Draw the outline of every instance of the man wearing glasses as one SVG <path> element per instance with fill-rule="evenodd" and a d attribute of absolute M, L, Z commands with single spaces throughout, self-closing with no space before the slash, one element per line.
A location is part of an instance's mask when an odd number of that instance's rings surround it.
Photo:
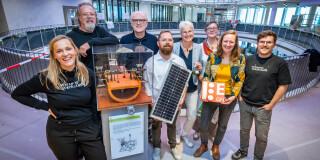
<path fill-rule="evenodd" d="M 137 43 L 145 46 L 153 51 L 155 55 L 158 52 L 159 48 L 157 45 L 157 38 L 153 35 L 150 34 L 146 32 L 147 24 L 148 26 L 148 21 L 147 17 L 145 13 L 140 11 L 137 11 L 132 13 L 130 18 L 132 29 L 133 27 L 133 32 L 124 36 L 120 39 L 120 44 L 128 44 Z"/>
<path fill-rule="evenodd" d="M 250 130 L 252 126 L 253 118 L 255 122 L 255 130 L 256 140 L 254 150 L 254 160 L 262 160 L 266 149 L 269 129 L 271 120 L 272 110 L 280 99 L 281 99 L 286 92 L 289 84 L 291 84 L 291 80 L 288 65 L 284 59 L 272 54 L 272 51 L 276 45 L 277 35 L 269 30 L 260 33 L 257 37 L 257 46 L 258 54 L 250 56 L 246 58 L 245 79 L 241 94 L 239 94 L 240 118 L 240 149 L 232 155 L 232 159 L 235 160 L 241 159 L 247 156 L 249 145 Z"/>
<path fill-rule="evenodd" d="M 79 48 L 79 52 L 81 55 L 81 61 L 88 67 L 94 70 L 93 63 L 92 57 L 93 59 L 92 51 L 90 48 L 94 45 L 95 45 L 118 44 L 119 42 L 118 38 L 110 33 L 102 27 L 96 26 L 97 19 L 97 15 L 96 12 L 93 7 L 89 2 L 83 2 L 78 5 L 77 9 L 77 13 L 76 13 L 80 27 L 74 28 L 66 35 L 69 37 L 74 41 L 75 45 Z"/>
<path fill-rule="evenodd" d="M 159 48 L 157 44 L 158 39 L 157 38 L 157 37 L 153 35 L 146 32 L 146 30 L 148 23 L 147 15 L 143 12 L 139 11 L 134 11 L 131 15 L 130 19 L 132 28 L 133 28 L 133 32 L 129 34 L 123 36 L 120 40 L 120 44 L 129 44 L 136 43 L 144 46 L 152 50 L 154 55 L 158 53 Z M 148 132 L 148 139 L 152 144 L 152 140 L 151 123 L 152 119 L 150 118 L 149 117 Z M 143 58 L 143 62 L 145 63 L 147 59 L 145 57 L 141 57 Z M 130 70 L 130 64 L 126 64 L 126 68 L 127 66 Z M 121 57 L 122 60 L 125 57 Z M 131 58 L 126 58 L 129 59 Z"/>

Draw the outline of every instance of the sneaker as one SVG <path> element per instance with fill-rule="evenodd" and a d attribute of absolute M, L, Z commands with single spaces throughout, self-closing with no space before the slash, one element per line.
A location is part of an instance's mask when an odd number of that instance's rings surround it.
<path fill-rule="evenodd" d="M 179 145 L 180 143 L 180 136 L 178 135 L 176 135 L 176 144 Z"/>
<path fill-rule="evenodd" d="M 243 158 L 247 157 L 248 152 L 247 151 L 243 151 L 239 149 L 238 151 L 232 154 L 232 160 L 239 160 Z"/>
<path fill-rule="evenodd" d="M 175 148 L 171 148 L 171 153 L 172 153 L 174 158 L 176 159 L 174 160 L 181 160 L 181 154 L 177 148 L 178 147 L 173 147 Z"/>
<path fill-rule="evenodd" d="M 181 136 L 183 140 L 188 147 L 193 148 L 194 145 L 188 137 L 186 134 L 185 136 Z"/>
<path fill-rule="evenodd" d="M 153 160 L 160 160 L 160 148 L 156 147 L 157 148 L 154 148 L 152 156 Z"/>
<path fill-rule="evenodd" d="M 200 137 L 200 132 L 195 132 L 193 136 L 193 140 L 197 141 Z"/>

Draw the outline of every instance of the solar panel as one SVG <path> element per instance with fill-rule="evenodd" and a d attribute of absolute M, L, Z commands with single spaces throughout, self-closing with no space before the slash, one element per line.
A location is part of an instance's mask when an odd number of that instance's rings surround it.
<path fill-rule="evenodd" d="M 172 61 L 166 74 L 166 80 L 163 82 L 158 99 L 157 99 L 153 108 L 152 109 L 150 117 L 172 124 L 174 120 L 174 118 L 177 113 L 178 106 L 181 99 L 191 74 L 191 71 L 173 62 Z"/>

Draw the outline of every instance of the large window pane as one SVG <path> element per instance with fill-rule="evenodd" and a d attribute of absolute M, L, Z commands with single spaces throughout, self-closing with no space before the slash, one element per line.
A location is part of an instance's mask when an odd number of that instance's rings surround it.
<path fill-rule="evenodd" d="M 253 19 L 255 10 L 255 8 L 249 8 L 248 11 L 247 19 L 246 23 L 251 24 L 249 23 L 253 23 Z"/>
<path fill-rule="evenodd" d="M 284 8 L 277 8 L 276 15 L 274 22 L 274 25 L 280 26 L 283 14 Z"/>
<path fill-rule="evenodd" d="M 296 10 L 295 6 L 294 8 L 289 8 L 288 7 L 287 12 L 285 16 L 286 16 L 285 19 L 285 23 L 284 21 L 285 25 L 285 26 L 289 26 L 292 18 L 292 15 L 295 15 Z"/>
<path fill-rule="evenodd" d="M 320 6 L 318 6 L 316 10 L 312 24 L 312 28 L 314 31 L 315 26 L 319 26 L 320 24 Z"/>
<path fill-rule="evenodd" d="M 107 20 L 109 21 L 113 21 L 112 7 L 112 5 L 111 0 L 108 0 L 107 3 L 107 17 L 108 15 Z"/>
<path fill-rule="evenodd" d="M 113 10 L 114 18 L 114 22 L 118 22 L 119 21 L 118 16 L 118 11 L 117 0 L 113 0 Z"/>
<path fill-rule="evenodd" d="M 264 11 L 266 9 L 262 8 L 256 8 L 256 13 L 255 17 L 254 24 L 261 24 L 261 23 L 263 19 Z"/>
<path fill-rule="evenodd" d="M 307 6 L 308 7 L 302 7 L 300 13 L 301 15 L 305 15 L 303 17 L 302 25 L 306 25 L 308 20 L 309 15 L 311 7 Z"/>
<path fill-rule="evenodd" d="M 239 14 L 239 18 L 240 22 L 245 23 L 247 12 L 247 8 L 241 8 Z"/>
<path fill-rule="evenodd" d="M 271 9 L 269 9 L 268 16 L 267 24 L 270 25 L 270 21 L 271 13 Z"/>
<path fill-rule="evenodd" d="M 124 16 L 126 12 L 126 8 L 125 5 L 126 5 L 125 1 L 122 0 L 121 3 L 121 16 L 122 14 L 121 18 L 122 16 L 122 21 L 126 21 L 128 20 L 124 18 L 127 18 L 125 17 Z"/>

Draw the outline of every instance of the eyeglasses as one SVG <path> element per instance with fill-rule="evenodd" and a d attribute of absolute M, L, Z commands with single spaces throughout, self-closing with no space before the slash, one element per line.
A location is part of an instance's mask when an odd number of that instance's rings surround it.
<path fill-rule="evenodd" d="M 270 45 L 274 43 L 275 42 L 267 41 L 259 41 L 260 46 L 261 45 L 266 45 L 264 44 Z"/>
<path fill-rule="evenodd" d="M 191 30 L 187 31 L 183 31 L 182 34 L 187 35 L 188 34 L 192 34 L 194 32 Z"/>
<path fill-rule="evenodd" d="M 216 31 L 219 29 L 214 27 L 213 28 L 209 27 L 205 29 L 209 31 L 211 31 L 209 30 Z"/>
<path fill-rule="evenodd" d="M 132 19 L 132 22 L 137 23 L 143 23 L 147 20 L 143 19 Z"/>
<path fill-rule="evenodd" d="M 95 16 L 95 13 L 88 13 L 90 14 L 85 13 L 87 14 L 83 14 L 80 16 L 87 17 L 91 16 L 91 17 Z"/>

